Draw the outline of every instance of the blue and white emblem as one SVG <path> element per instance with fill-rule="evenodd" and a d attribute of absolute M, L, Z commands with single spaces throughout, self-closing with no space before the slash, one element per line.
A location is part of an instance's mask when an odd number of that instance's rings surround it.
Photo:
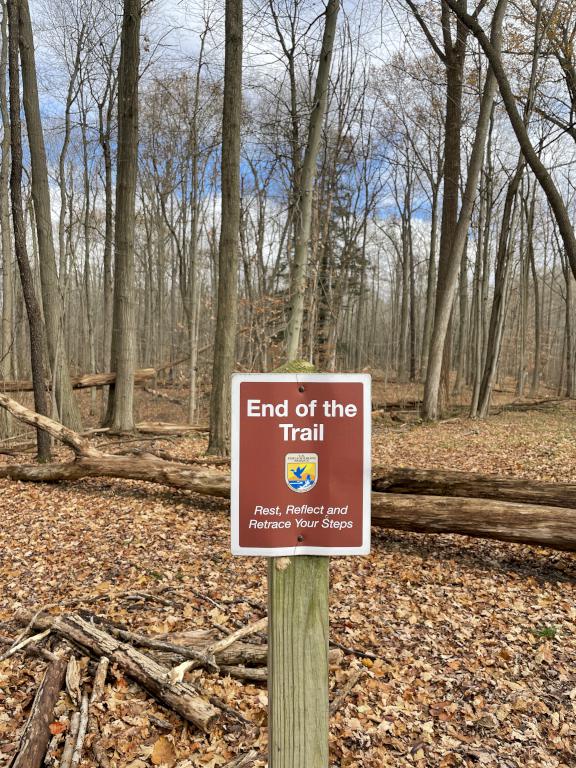
<path fill-rule="evenodd" d="M 317 484 L 318 476 L 318 455 L 314 453 L 291 453 L 286 455 L 285 460 L 285 480 L 288 486 L 294 491 L 298 493 L 302 493 L 310 491 Z"/>

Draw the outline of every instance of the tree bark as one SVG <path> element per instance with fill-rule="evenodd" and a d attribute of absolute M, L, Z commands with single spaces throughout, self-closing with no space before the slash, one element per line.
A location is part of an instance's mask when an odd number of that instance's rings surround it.
<path fill-rule="evenodd" d="M 61 421 L 77 431 L 81 430 L 80 413 L 70 385 L 68 361 L 65 347 L 62 300 L 59 287 L 52 227 L 52 215 L 46 153 L 40 112 L 33 37 L 28 0 L 19 0 L 19 43 L 22 69 L 23 97 L 32 172 L 31 186 L 38 242 L 43 309 L 50 366 L 55 384 L 56 403 Z"/>
<path fill-rule="evenodd" d="M 186 683 L 171 683 L 168 678 L 168 670 L 131 646 L 116 639 L 78 616 L 59 618 L 45 616 L 35 619 L 34 627 L 52 628 L 60 635 L 69 641 L 82 647 L 98 658 L 105 656 L 124 671 L 163 704 L 205 732 L 209 731 L 214 724 L 219 714 L 218 710 L 200 696 L 192 686 Z"/>
<path fill-rule="evenodd" d="M 29 327 L 31 366 L 35 408 L 39 414 L 47 414 L 47 401 L 44 385 L 44 328 L 40 307 L 35 293 L 33 276 L 28 257 L 22 199 L 22 151 L 20 109 L 20 86 L 18 44 L 19 4 L 18 0 L 8 0 L 7 6 L 9 29 L 9 76 L 11 161 L 10 185 L 14 238 L 14 246 L 20 274 Z M 44 430 L 37 430 L 38 457 L 42 462 L 50 459 L 50 439 Z"/>
<path fill-rule="evenodd" d="M 217 316 L 210 410 L 210 438 L 208 448 L 208 454 L 223 455 L 228 453 L 230 394 L 230 377 L 233 370 L 237 321 L 237 298 L 240 216 L 240 144 L 242 97 L 243 4 L 241 0 L 226 0 L 225 23 L 225 57 L 221 171 L 222 175 L 222 202 L 219 259 Z"/>
<path fill-rule="evenodd" d="M 490 316 L 485 352 L 484 366 L 479 388 L 477 410 L 471 414 L 483 418 L 488 415 L 494 382 L 499 361 L 504 321 L 510 262 L 515 224 L 515 201 L 525 167 L 524 157 L 520 154 L 514 176 L 508 185 L 500 227 L 494 282 L 494 292 Z"/>
<path fill-rule="evenodd" d="M 286 335 L 286 356 L 289 361 L 297 359 L 304 316 L 304 306 L 306 289 L 314 182 L 316 174 L 316 166 L 327 99 L 330 71 L 339 7 L 339 0 L 328 0 L 325 13 L 326 17 L 319 63 L 316 79 L 312 112 L 310 118 L 307 143 L 299 182 L 295 244 L 295 250 L 290 289 L 291 305 Z"/>
<path fill-rule="evenodd" d="M 418 496 L 374 493 L 372 497 L 372 524 L 386 528 L 423 533 L 441 533 L 460 534 L 472 537 L 494 539 L 508 542 L 541 546 L 563 551 L 576 551 L 576 509 L 571 509 L 460 497 Z"/>
<path fill-rule="evenodd" d="M 3 132 L 1 144 L 0 175 L 0 230 L 2 262 L 2 305 L 0 347 L 0 376 L 7 380 L 12 374 L 12 364 L 14 337 L 14 284 L 10 222 L 10 192 L 9 188 L 10 166 L 10 123 L 6 90 L 8 62 L 8 23 L 7 4 L 5 0 L 2 4 L 0 67 L 0 109 Z M 9 436 L 11 429 L 11 418 L 5 412 L 0 419 L 0 435 Z"/>
<path fill-rule="evenodd" d="M 448 253 L 441 248 L 438 275 L 438 284 L 433 331 L 430 348 L 424 394 L 423 415 L 428 419 L 437 419 L 439 412 L 439 398 L 443 359 L 461 259 L 468 231 L 486 144 L 496 87 L 496 79 L 490 67 L 485 80 L 476 132 L 469 164 L 465 188 L 459 217 L 449 244 Z M 507 0 L 499 0 L 492 24 L 491 41 L 496 50 L 500 50 L 501 30 Z M 449 154 L 447 149 L 446 154 L 447 167 Z M 447 111 L 447 121 L 451 118 Z"/>
<path fill-rule="evenodd" d="M 133 388 L 136 350 L 134 245 L 135 223 L 135 206 L 138 160 L 138 91 L 140 50 L 141 0 L 124 0 L 124 7 L 118 81 L 118 138 L 115 229 L 114 238 L 114 286 L 111 367 L 117 374 L 115 385 L 109 394 L 107 421 L 115 432 L 131 432 L 134 428 L 133 403 Z"/>
<path fill-rule="evenodd" d="M 9 764 L 8 768 L 41 768 L 51 735 L 48 727 L 53 718 L 53 711 L 63 685 L 68 661 L 66 656 L 54 658 L 48 666 L 31 708 L 31 712 L 19 744 L 18 751 Z"/>

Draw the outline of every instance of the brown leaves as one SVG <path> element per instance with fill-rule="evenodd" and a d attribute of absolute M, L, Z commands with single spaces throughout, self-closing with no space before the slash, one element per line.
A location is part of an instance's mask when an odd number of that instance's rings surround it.
<path fill-rule="evenodd" d="M 49 730 L 52 735 L 57 735 L 63 733 L 67 730 L 67 726 L 65 723 L 58 721 L 49 724 Z"/>
<path fill-rule="evenodd" d="M 575 764 L 576 572 L 574 556 L 494 542 L 373 530 L 373 554 L 360 558 L 333 558 L 331 565 L 331 637 L 345 646 L 370 652 L 375 659 L 341 653 L 333 657 L 330 672 L 331 697 L 336 698 L 360 667 L 364 672 L 331 718 L 331 763 L 342 768 L 477 768 L 566 768 Z M 0 574 L 0 621 L 10 621 L 18 607 L 79 600 L 73 610 L 84 608 L 141 634 L 163 633 L 184 643 L 186 635 L 216 640 L 263 615 L 245 601 L 266 605 L 265 561 L 258 558 L 232 558 L 229 554 L 229 519 L 225 502 L 133 482 L 97 480 L 66 487 L 30 486 L 1 481 Z M 252 747 L 267 753 L 267 696 L 265 688 L 193 669 L 190 680 L 244 714 L 255 725 L 248 727 L 226 720 L 207 738 L 161 707 L 118 669 L 110 669 L 102 702 L 96 709 L 101 744 L 116 768 L 146 768 L 165 765 L 175 768 L 218 768 Z M 500 472 L 567 481 L 576 476 L 575 419 L 564 414 L 504 414 L 472 427 L 466 420 L 396 432 L 375 429 L 375 462 Z M 44 668 L 44 662 L 19 655 L 0 664 L 0 753 L 8 762 Z M 63 695 L 52 727 L 65 729 L 71 710 L 71 699 Z M 198 453 L 204 444 L 189 439 L 178 443 L 178 454 Z"/>
<path fill-rule="evenodd" d="M 158 766 L 164 765 L 168 768 L 172 768 L 177 760 L 177 757 L 174 745 L 167 736 L 162 736 L 155 742 L 150 756 L 153 765 Z"/>

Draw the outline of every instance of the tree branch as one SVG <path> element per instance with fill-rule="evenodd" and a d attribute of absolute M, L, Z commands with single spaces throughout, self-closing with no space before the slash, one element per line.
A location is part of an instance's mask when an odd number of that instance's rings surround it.
<path fill-rule="evenodd" d="M 439 46 L 425 21 L 421 15 L 417 6 L 412 0 L 406 0 L 406 2 L 410 8 L 415 18 L 425 35 L 429 43 L 438 57 L 440 58 L 442 62 L 446 63 L 447 59 L 446 55 Z"/>
<path fill-rule="evenodd" d="M 540 159 L 531 142 L 527 128 L 518 110 L 514 96 L 500 56 L 492 44 L 478 21 L 464 10 L 458 0 L 443 0 L 479 42 L 491 66 L 498 83 L 501 96 L 515 134 L 524 155 L 545 194 L 554 214 L 572 272 L 576 279 L 576 240 L 568 211 L 552 177 Z"/>

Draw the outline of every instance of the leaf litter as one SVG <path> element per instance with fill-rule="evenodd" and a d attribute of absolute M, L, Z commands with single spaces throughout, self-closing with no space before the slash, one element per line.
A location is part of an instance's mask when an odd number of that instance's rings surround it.
<path fill-rule="evenodd" d="M 576 765 L 576 562 L 573 554 L 447 535 L 422 535 L 374 529 L 371 556 L 332 559 L 330 604 L 331 640 L 344 649 L 332 655 L 330 682 L 332 701 L 344 693 L 330 724 L 330 765 L 345 768 L 485 766 L 563 768 Z M 0 638 L 5 649 L 23 628 L 16 617 L 44 606 L 53 614 L 83 609 L 141 635 L 170 635 L 205 630 L 219 638 L 266 615 L 266 567 L 264 559 L 230 557 L 228 505 L 224 501 L 132 481 L 93 479 L 55 487 L 0 481 Z M 218 768 L 254 748 L 258 755 L 253 766 L 266 766 L 266 687 L 197 669 L 187 674 L 196 684 L 242 714 L 249 724 L 224 717 L 208 736 L 156 702 L 113 664 L 96 714 L 105 752 L 114 768 L 144 768 L 155 765 L 182 768 Z M 483 422 L 460 420 L 399 430 L 375 423 L 373 465 L 430 467 L 498 473 L 544 480 L 573 481 L 576 474 L 576 422 L 570 410 L 502 414 Z M 19 652 L 0 663 L 0 767 L 9 764 L 47 662 Z M 74 696 L 88 675 L 90 660 L 80 657 L 67 693 L 61 694 L 50 729 L 57 739 L 69 728 Z M 198 455 L 206 448 L 203 439 L 179 439 L 176 450 L 183 457 Z M 81 767 L 98 766 L 91 750 L 89 733 Z"/>

